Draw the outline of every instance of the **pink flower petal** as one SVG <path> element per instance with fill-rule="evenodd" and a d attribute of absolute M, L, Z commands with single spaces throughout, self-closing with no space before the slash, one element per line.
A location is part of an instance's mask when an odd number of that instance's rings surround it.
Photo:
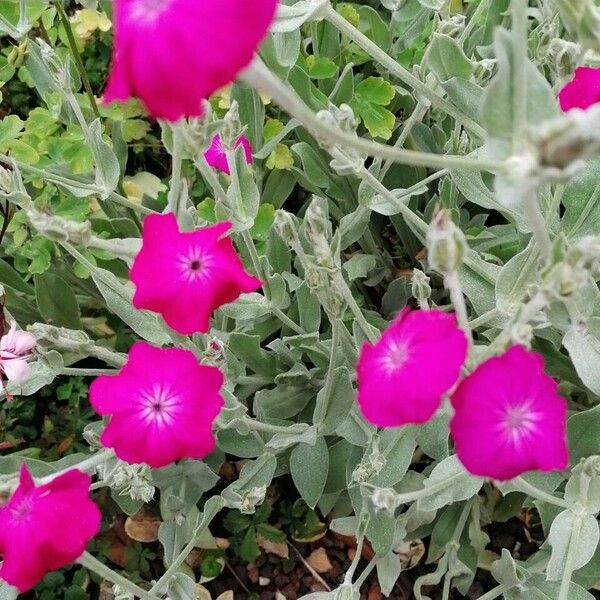
<path fill-rule="evenodd" d="M 563 87 L 559 93 L 559 102 L 562 110 L 566 112 L 575 108 L 586 109 L 600 101 L 600 68 L 580 67 L 576 69 L 573 79 Z"/>
<path fill-rule="evenodd" d="M 457 380 L 467 352 L 467 341 L 463 332 L 457 327 L 454 315 L 439 310 L 415 311 L 405 309 L 394 323 L 389 326 L 375 345 L 365 344 L 362 348 L 357 367 L 358 379 L 358 402 L 365 419 L 378 426 L 387 427 L 398 426 L 410 423 L 421 423 L 430 419 L 438 408 L 443 394 L 450 390 Z"/>
<path fill-rule="evenodd" d="M 543 372 L 543 359 L 539 355 L 527 351 L 520 346 L 513 346 L 502 356 L 489 359 L 481 365 L 458 386 L 451 399 L 456 412 L 450 425 L 457 455 L 465 467 L 474 475 L 501 480 L 511 479 L 527 471 L 534 470 L 548 471 L 565 468 L 568 463 L 568 452 L 566 444 L 566 402 L 557 392 L 557 383 Z"/>
<path fill-rule="evenodd" d="M 201 115 L 202 101 L 218 89 L 233 81 L 237 75 L 251 60 L 258 46 L 264 37 L 275 13 L 277 0 L 132 0 L 115 0 L 115 36 L 112 65 L 108 83 L 104 95 L 104 103 L 136 96 L 140 98 L 154 117 L 175 121 L 184 116 Z"/>
<path fill-rule="evenodd" d="M 223 374 L 215 367 L 200 365 L 192 352 L 174 348 L 164 349 L 155 347 L 143 342 L 137 342 L 130 351 L 128 361 L 117 376 L 99 376 L 90 387 L 90 401 L 93 408 L 103 416 L 110 415 L 110 419 L 101 436 L 102 444 L 115 450 L 116 456 L 129 463 L 144 463 L 155 468 L 162 467 L 182 458 L 203 458 L 214 450 L 215 442 L 211 426 L 224 404 L 219 392 L 223 382 Z"/>
<path fill-rule="evenodd" d="M 11 359 L 9 360 L 4 360 L 0 361 L 0 367 L 8 379 L 13 382 L 19 384 L 23 383 L 28 380 L 31 375 L 31 368 L 25 359 Z"/>
<path fill-rule="evenodd" d="M 221 306 L 234 301 L 242 294 L 254 291 L 262 285 L 261 281 L 245 272 L 244 267 L 229 238 L 220 238 L 232 226 L 227 221 L 189 233 L 179 232 L 174 214 L 161 215 L 149 215 L 143 222 L 143 245 L 134 262 L 131 272 L 131 279 L 136 286 L 133 302 L 136 307 L 150 310 L 161 314 L 168 325 L 180 333 L 208 332 L 212 313 Z"/>
<path fill-rule="evenodd" d="M 204 155 L 205 158 L 208 164 L 214 168 L 230 176 L 230 170 L 225 151 L 222 146 L 221 136 L 217 133 L 213 138 L 210 146 Z M 235 145 L 236 148 L 242 145 L 244 150 L 246 162 L 248 164 L 252 164 L 253 160 L 251 144 L 247 138 L 242 135 L 238 139 Z"/>
<path fill-rule="evenodd" d="M 27 468 L 24 464 L 20 476 L 20 483 L 7 504 L 0 508 L 0 553 L 4 556 L 0 569 L 0 577 L 24 593 L 32 588 L 50 571 L 58 569 L 76 560 L 85 550 L 88 541 L 99 531 L 101 516 L 97 506 L 89 499 L 90 476 L 75 469 L 62 474 L 47 484 L 36 487 Z"/>

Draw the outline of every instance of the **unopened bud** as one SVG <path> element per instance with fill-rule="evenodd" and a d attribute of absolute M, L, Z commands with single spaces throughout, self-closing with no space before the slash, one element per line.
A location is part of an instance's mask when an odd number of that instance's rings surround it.
<path fill-rule="evenodd" d="M 254 487 L 244 494 L 241 504 L 239 508 L 240 512 L 244 514 L 253 514 L 256 510 L 256 506 L 260 504 L 264 501 L 267 489 L 267 487 L 263 485 Z"/>
<path fill-rule="evenodd" d="M 589 276 L 585 270 L 571 265 L 566 262 L 561 262 L 551 268 L 544 281 L 544 290 L 549 296 L 559 300 L 569 299 L 573 294 L 584 286 L 589 280 Z"/>
<path fill-rule="evenodd" d="M 385 512 L 393 517 L 395 511 L 399 504 L 398 500 L 398 496 L 394 490 L 389 488 L 376 488 L 371 495 L 371 502 L 376 510 Z"/>
<path fill-rule="evenodd" d="M 452 220 L 449 211 L 442 209 L 437 212 L 434 216 L 427 233 L 426 240 L 428 251 L 428 257 L 429 263 L 433 269 L 444 275 L 449 275 L 457 272 L 461 265 L 468 248 L 467 242 L 464 234 L 460 229 Z"/>
<path fill-rule="evenodd" d="M 232 101 L 230 108 L 223 120 L 223 127 L 221 131 L 222 146 L 229 150 L 234 150 L 237 142 L 242 132 L 242 127 L 239 115 L 239 107 L 237 101 Z"/>
<path fill-rule="evenodd" d="M 277 210 L 275 217 L 274 226 L 279 236 L 292 247 L 297 247 L 300 243 L 295 217 L 288 212 L 283 210 Z"/>
<path fill-rule="evenodd" d="M 591 478 L 600 477 L 600 456 L 596 455 L 592 455 L 582 460 L 582 470 L 587 476 Z"/>
<path fill-rule="evenodd" d="M 466 15 L 454 14 L 447 18 L 440 19 L 436 28 L 436 32 L 454 38 L 459 36 L 465 28 L 466 22 Z"/>
<path fill-rule="evenodd" d="M 61 217 L 49 215 L 31 208 L 26 211 L 27 217 L 32 227 L 49 239 L 61 242 L 69 242 L 73 244 L 86 246 L 90 243 L 92 236 L 91 229 L 91 225 L 89 221 L 79 222 L 65 219 Z"/>
<path fill-rule="evenodd" d="M 12 49 L 7 58 L 7 63 L 14 68 L 17 69 L 21 67 L 25 61 L 27 54 L 27 39 L 20 44 Z"/>
<path fill-rule="evenodd" d="M 418 269 L 413 269 L 411 284 L 412 292 L 412 296 L 420 302 L 430 299 L 431 294 L 430 279 L 424 272 Z"/>

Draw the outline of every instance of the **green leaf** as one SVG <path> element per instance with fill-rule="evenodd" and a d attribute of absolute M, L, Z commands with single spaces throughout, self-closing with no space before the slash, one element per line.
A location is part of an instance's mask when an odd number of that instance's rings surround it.
<path fill-rule="evenodd" d="M 6 149 L 8 143 L 14 140 L 23 129 L 23 121 L 16 115 L 8 115 L 0 121 L 0 148 Z"/>
<path fill-rule="evenodd" d="M 321 431 L 326 434 L 333 433 L 338 426 L 347 415 L 355 400 L 355 392 L 353 388 L 350 373 L 346 367 L 340 366 L 334 370 L 332 385 L 329 387 L 330 391 L 330 397 L 325 396 L 326 388 L 322 388 L 317 395 L 317 400 L 315 410 L 313 417 L 313 422 L 319 425 Z"/>
<path fill-rule="evenodd" d="M 309 507 L 315 508 L 323 492 L 327 478 L 329 466 L 329 453 L 324 437 L 319 436 L 314 446 L 306 444 L 298 444 L 292 451 L 290 458 L 290 472 L 293 480 L 301 496 Z"/>
<path fill-rule="evenodd" d="M 498 72 L 486 89 L 481 113 L 483 125 L 490 136 L 506 142 L 510 141 L 513 135 L 514 121 L 513 56 L 513 37 L 505 30 L 499 28 L 496 32 L 494 47 L 498 64 Z M 555 95 L 546 79 L 528 59 L 525 65 L 527 85 L 527 105 L 526 115 L 528 125 L 534 125 L 558 115 L 559 110 Z"/>
<path fill-rule="evenodd" d="M 454 77 L 466 80 L 470 78 L 473 73 L 474 69 L 472 62 L 467 58 L 462 49 L 456 41 L 450 37 L 439 33 L 434 33 L 430 44 L 425 56 L 425 60 L 429 67 L 442 83 Z"/>
<path fill-rule="evenodd" d="M 374 269 L 377 263 L 376 257 L 373 255 L 366 255 L 359 253 L 353 255 L 350 259 L 343 264 L 343 268 L 347 272 L 349 281 L 352 281 L 356 279 L 367 277 L 370 272 Z"/>
<path fill-rule="evenodd" d="M 597 519 L 590 514 L 576 515 L 572 510 L 565 510 L 554 519 L 547 539 L 552 548 L 552 553 L 546 569 L 547 579 L 551 581 L 560 581 L 563 575 L 566 562 L 567 553 L 569 553 L 573 570 L 576 570 L 586 565 L 592 557 L 600 539 L 600 530 Z"/>
<path fill-rule="evenodd" d="M 381 77 L 370 77 L 360 82 L 356 87 L 354 96 L 350 104 L 356 116 L 360 117 L 370 133 L 373 137 L 380 137 L 387 140 L 391 137 L 393 128 L 395 124 L 395 115 L 384 107 L 389 105 L 395 96 L 395 91 L 392 85 L 387 81 Z"/>
<path fill-rule="evenodd" d="M 567 349 L 579 376 L 584 384 L 595 394 L 600 396 L 600 369 L 598 368 L 600 364 L 600 317 L 593 317 L 585 324 L 573 324 L 570 330 L 566 334 L 563 340 L 563 344 Z"/>
<path fill-rule="evenodd" d="M 565 208 L 565 212 L 562 222 L 563 231 L 570 239 L 577 239 L 589 235 L 596 235 L 600 229 L 600 157 L 594 157 L 588 161 L 584 168 L 566 184 L 561 200 Z"/>
<path fill-rule="evenodd" d="M 253 239 L 260 241 L 266 241 L 268 238 L 275 219 L 275 207 L 271 204 L 265 203 L 260 205 L 254 224 L 250 231 Z"/>
<path fill-rule="evenodd" d="M 309 76 L 314 79 L 328 79 L 334 77 L 338 71 L 337 65 L 330 59 L 326 57 L 318 57 L 309 67 Z"/>
<path fill-rule="evenodd" d="M 37 305 L 40 313 L 47 322 L 58 327 L 65 327 L 71 329 L 82 329 L 82 325 L 80 319 L 80 310 L 74 292 L 67 282 L 59 276 L 46 272 L 46 273 L 35 275 L 34 280 Z"/>
<path fill-rule="evenodd" d="M 471 476 L 464 468 L 456 456 L 452 455 L 437 464 L 424 483 L 424 487 L 430 490 L 430 495 L 418 499 L 418 506 L 420 510 L 432 511 L 452 503 L 471 498 L 478 492 L 482 485 L 484 480 L 480 478 Z"/>

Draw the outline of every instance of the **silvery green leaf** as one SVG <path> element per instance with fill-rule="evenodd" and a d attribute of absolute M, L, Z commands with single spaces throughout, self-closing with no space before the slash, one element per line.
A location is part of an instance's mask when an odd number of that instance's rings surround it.
<path fill-rule="evenodd" d="M 562 226 L 565 233 L 570 239 L 578 239 L 587 235 L 596 235 L 600 229 L 600 158 L 594 156 L 577 175 L 566 184 L 561 200 L 565 208 L 565 213 L 562 220 Z"/>
<path fill-rule="evenodd" d="M 233 179 L 227 191 L 228 205 L 226 206 L 218 200 L 215 210 L 224 212 L 231 220 L 233 224 L 234 231 L 239 232 L 244 231 L 251 228 L 258 212 L 260 200 L 260 194 L 253 175 L 251 168 L 246 162 L 244 148 L 240 144 L 234 153 L 237 172 L 237 185 Z"/>
<path fill-rule="evenodd" d="M 403 479 L 410 465 L 416 446 L 416 438 L 417 428 L 409 426 L 399 428 L 392 428 L 383 430 L 380 435 L 380 440 L 379 444 L 380 450 L 385 457 L 385 463 L 380 472 L 369 480 L 370 484 L 380 487 L 393 487 Z"/>
<path fill-rule="evenodd" d="M 18 589 L 8 585 L 7 583 L 0 581 L 0 600 L 16 600 L 20 593 Z"/>
<path fill-rule="evenodd" d="M 402 570 L 401 566 L 400 557 L 392 551 L 381 557 L 377 557 L 376 562 L 377 575 L 382 594 L 386 597 L 390 595 Z"/>
<path fill-rule="evenodd" d="M 198 597 L 196 591 L 197 584 L 194 579 L 183 573 L 175 573 L 169 581 L 167 589 L 170 600 L 197 600 Z"/>
<path fill-rule="evenodd" d="M 577 570 L 587 564 L 594 554 L 600 538 L 600 530 L 597 519 L 590 514 L 576 515 L 572 510 L 565 510 L 554 519 L 548 537 L 548 541 L 552 548 L 552 553 L 546 571 L 548 581 L 560 581 L 563 575 L 568 552 L 570 558 L 570 564 L 573 570 Z"/>
<path fill-rule="evenodd" d="M 313 417 L 313 422 L 318 425 L 321 432 L 325 434 L 333 433 L 352 407 L 355 400 L 355 393 L 352 383 L 350 373 L 346 367 L 340 366 L 334 370 L 332 385 L 327 388 L 322 388 L 317 395 L 317 400 Z M 329 389 L 329 396 L 325 395 Z"/>
<path fill-rule="evenodd" d="M 466 80 L 470 78 L 474 70 L 473 64 L 466 56 L 460 45 L 452 38 L 446 35 L 434 33 L 430 44 L 426 52 L 424 59 L 427 64 L 441 82 L 444 82 L 452 78 L 457 77 Z"/>
<path fill-rule="evenodd" d="M 195 530 L 199 523 L 200 514 L 197 508 L 193 507 L 188 513 L 183 521 L 165 521 L 160 524 L 158 534 L 158 538 L 164 549 L 164 560 L 167 565 L 170 565 L 180 552 L 183 547 L 193 538 Z"/>
<path fill-rule="evenodd" d="M 132 303 L 134 291 L 133 286 L 130 282 L 121 282 L 114 274 L 107 270 L 95 266 L 86 260 L 84 264 L 89 271 L 98 289 L 106 301 L 108 308 L 134 330 L 141 338 L 158 345 L 168 344 L 171 340 L 167 332 L 166 326 L 160 324 L 157 316 L 148 311 L 136 309 Z"/>
<path fill-rule="evenodd" d="M 526 578 L 523 574 L 521 569 L 517 567 L 511 554 L 507 549 L 502 549 L 501 558 L 493 563 L 491 567 L 491 573 L 497 582 L 506 586 L 516 586 L 524 582 Z"/>
<path fill-rule="evenodd" d="M 426 193 L 428 190 L 426 186 L 424 186 L 410 192 L 404 189 L 391 190 L 390 193 L 394 198 L 394 199 L 382 196 L 378 194 L 374 195 L 366 206 L 371 210 L 379 214 L 387 216 L 392 216 L 400 213 L 401 209 L 397 207 L 401 203 L 406 205 L 412 197 Z"/>
<path fill-rule="evenodd" d="M 339 226 L 339 230 L 341 234 L 341 249 L 344 250 L 349 246 L 359 240 L 365 232 L 369 224 L 371 215 L 371 211 L 366 207 L 359 205 L 355 211 L 342 217 Z"/>
<path fill-rule="evenodd" d="M 95 183 L 102 191 L 102 198 L 105 199 L 115 190 L 118 184 L 120 176 L 120 164 L 113 150 L 104 140 L 102 136 L 102 127 L 100 119 L 95 119 L 89 127 L 89 142 L 94 159 L 96 170 Z"/>
<path fill-rule="evenodd" d="M 463 467 L 455 454 L 437 464 L 423 484 L 430 494 L 419 499 L 418 506 L 420 510 L 431 511 L 438 509 L 448 504 L 471 498 L 478 492 L 484 482 L 482 478 L 471 476 Z"/>
<path fill-rule="evenodd" d="M 238 480 L 229 485 L 222 493 L 222 498 L 227 506 L 231 508 L 237 508 L 247 513 L 254 513 L 254 507 L 258 501 L 262 501 L 259 497 L 259 491 L 262 490 L 262 499 L 264 499 L 264 493 L 266 493 L 266 488 L 271 484 L 277 464 L 277 459 L 271 452 L 266 452 L 257 459 L 246 463 L 240 472 Z M 247 500 L 250 495 L 252 502 Z"/>
<path fill-rule="evenodd" d="M 297 30 L 305 23 L 311 20 L 322 18 L 328 5 L 328 0 L 301 0 L 290 6 L 280 3 L 275 19 L 270 28 L 272 32 L 289 32 Z"/>
<path fill-rule="evenodd" d="M 370 271 L 374 269 L 377 263 L 376 257 L 373 255 L 367 255 L 359 253 L 356 253 L 347 261 L 342 265 L 347 274 L 350 281 L 361 278 L 367 277 Z"/>
<path fill-rule="evenodd" d="M 513 600 L 521 600 L 524 594 L 536 600 L 557 600 L 560 589 L 560 583 L 556 582 L 546 581 L 543 575 L 535 573 L 528 580 L 527 586 L 525 591 L 520 593 L 520 595 Z M 593 600 L 595 597 L 579 585 L 571 582 L 568 589 L 568 600 Z"/>
<path fill-rule="evenodd" d="M 281 66 L 289 68 L 293 67 L 297 62 L 300 50 L 301 38 L 301 34 L 299 29 L 283 32 L 273 32 L 273 38 L 274 46 L 277 60 Z"/>
<path fill-rule="evenodd" d="M 175 214 L 178 223 L 184 231 L 191 231 L 194 227 L 194 222 L 189 210 L 192 206 L 190 201 L 187 181 L 183 178 L 178 189 L 174 188 L 172 183 L 168 195 L 167 202 L 167 206 L 164 213 L 171 213 Z"/>
<path fill-rule="evenodd" d="M 319 436 L 313 446 L 303 443 L 297 445 L 292 451 L 290 458 L 290 473 L 298 491 L 308 506 L 314 508 L 317 504 L 323 492 L 327 478 L 329 467 L 329 452 L 325 440 L 323 436 Z"/>
<path fill-rule="evenodd" d="M 283 433 L 276 433 L 267 443 L 265 447 L 274 450 L 281 450 L 300 443 L 311 445 L 315 445 L 317 440 L 318 430 L 315 426 L 310 427 L 305 424 L 299 424 L 301 423 L 289 426 L 289 432 Z"/>
<path fill-rule="evenodd" d="M 513 58 L 513 38 L 508 31 L 498 28 L 495 36 L 494 47 L 498 64 L 497 73 L 486 89 L 481 115 L 483 124 L 490 136 L 500 142 L 495 153 L 501 155 L 508 152 L 508 147 L 501 144 L 508 143 L 512 138 L 515 125 L 514 121 Z M 527 77 L 527 123 L 533 125 L 554 117 L 558 116 L 559 110 L 555 95 L 546 79 L 530 61 L 526 59 L 525 66 Z"/>
<path fill-rule="evenodd" d="M 536 245 L 532 239 L 526 249 L 512 257 L 502 268 L 496 282 L 496 295 L 497 307 L 503 314 L 512 315 L 522 306 L 523 299 L 526 295 L 527 288 L 539 278 L 539 252 Z"/>
<path fill-rule="evenodd" d="M 418 0 L 419 4 L 423 7 L 428 9 L 437 10 L 441 10 L 445 4 L 446 4 L 447 0 Z"/>
<path fill-rule="evenodd" d="M 593 392 L 600 396 L 600 317 L 593 317 L 585 324 L 574 323 L 564 337 L 563 343 L 568 351 L 579 376 L 585 385 Z"/>
<path fill-rule="evenodd" d="M 358 529 L 359 524 L 358 517 L 354 516 L 349 517 L 343 517 L 337 518 L 332 520 L 330 524 L 330 529 L 335 532 L 345 536 L 356 536 Z"/>
<path fill-rule="evenodd" d="M 220 310 L 228 317 L 238 320 L 252 320 L 262 317 L 270 312 L 270 307 L 264 296 L 253 291 L 252 293 L 244 294 L 234 302 L 223 306 Z"/>

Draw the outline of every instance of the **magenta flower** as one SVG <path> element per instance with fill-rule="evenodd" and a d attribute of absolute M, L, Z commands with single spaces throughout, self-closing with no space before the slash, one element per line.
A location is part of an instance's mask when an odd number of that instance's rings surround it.
<path fill-rule="evenodd" d="M 225 151 L 222 145 L 222 141 L 221 136 L 218 134 L 213 137 L 210 147 L 204 154 L 204 156 L 208 164 L 214 168 L 230 176 L 230 170 Z M 245 136 L 241 135 L 236 142 L 235 147 L 236 148 L 242 145 L 244 149 L 246 164 L 252 164 L 253 160 L 251 144 Z"/>
<path fill-rule="evenodd" d="M 461 382 L 451 399 L 456 412 L 450 425 L 457 455 L 468 471 L 475 475 L 500 480 L 509 480 L 529 470 L 548 471 L 565 468 L 568 463 L 568 452 L 566 444 L 566 402 L 557 392 L 557 383 L 545 373 L 542 357 L 519 346 L 512 346 L 504 355 L 487 360 Z"/>
<path fill-rule="evenodd" d="M 467 353 L 467 340 L 465 334 L 457 327 L 454 315 L 438 310 L 423 310 L 411 311 L 407 307 L 383 333 L 375 346 L 367 343 L 362 347 L 357 367 L 358 381 L 358 402 L 365 419 L 378 426 L 385 427 L 399 426 L 410 423 L 423 423 L 430 419 L 439 407 L 442 395 L 452 388 L 458 378 Z"/>
<path fill-rule="evenodd" d="M 110 415 L 110 419 L 100 438 L 102 444 L 113 449 L 119 458 L 129 463 L 144 463 L 154 468 L 163 467 L 181 458 L 203 458 L 215 449 L 215 441 L 212 431 L 212 426 L 224 403 L 219 391 L 223 383 L 223 375 L 216 367 L 201 365 L 191 351 L 174 348 L 158 348 L 144 342 L 137 342 L 130 348 L 128 361 L 117 375 L 112 376 L 102 375 L 90 385 L 90 404 L 102 416 Z"/>
<path fill-rule="evenodd" d="M 16 383 L 22 383 L 28 379 L 31 373 L 30 367 L 28 361 L 32 356 L 31 350 L 36 346 L 36 339 L 31 333 L 16 329 L 16 322 L 13 322 L 8 333 L 3 336 L 0 340 L 0 369 L 7 379 Z"/>
<path fill-rule="evenodd" d="M 143 225 L 143 245 L 135 260 L 131 270 L 131 279 L 137 287 L 132 303 L 138 308 L 150 310 L 161 314 L 170 327 L 182 334 L 209 331 L 211 313 L 219 307 L 235 300 L 242 294 L 254 291 L 262 285 L 261 281 L 245 272 L 243 264 L 236 252 L 230 239 L 220 237 L 231 228 L 231 223 L 225 222 L 184 234 L 179 230 L 174 214 L 146 216 Z"/>
<path fill-rule="evenodd" d="M 184 116 L 199 116 L 202 112 L 202 100 L 209 97 L 213 92 L 233 81 L 237 75 L 251 60 L 257 47 L 266 34 L 275 12 L 278 0 L 115 0 L 115 37 L 111 70 L 103 102 L 127 99 L 134 96 L 139 97 L 154 117 L 175 121 Z"/>
<path fill-rule="evenodd" d="M 89 498 L 90 476 L 75 469 L 58 476 L 49 483 L 37 487 L 24 463 L 21 468 L 19 485 L 6 505 L 0 507 L 0 554 L 4 555 L 0 570 L 0 578 L 24 593 L 40 582 L 47 573 L 65 566 L 79 558 L 85 550 L 88 541 L 97 534 L 100 528 L 101 515 L 99 509 Z"/>
<path fill-rule="evenodd" d="M 586 109 L 600 101 L 600 68 L 580 67 L 575 70 L 574 78 L 561 89 L 559 93 L 559 102 L 563 111 L 568 111 L 575 108 Z"/>

